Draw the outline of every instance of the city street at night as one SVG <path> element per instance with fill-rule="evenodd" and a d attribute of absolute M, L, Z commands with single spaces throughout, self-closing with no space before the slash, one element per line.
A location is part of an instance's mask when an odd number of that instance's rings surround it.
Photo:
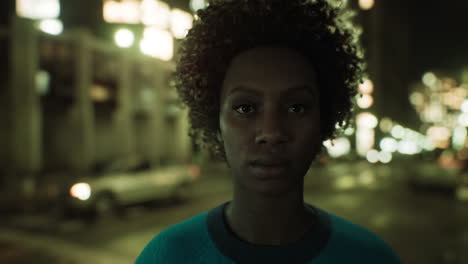
<path fill-rule="evenodd" d="M 465 32 L 468 1 L 343 0 L 1 0 L 0 17 L 0 264 L 186 264 L 250 263 L 259 260 L 270 263 L 358 264 L 468 264 L 468 36 Z M 207 218 L 208 233 L 198 219 L 165 231 L 155 243 L 148 244 L 159 232 L 233 200 L 225 211 L 224 224 L 222 210 Z M 319 210 L 305 211 L 301 200 L 331 214 L 329 218 Z M 382 240 L 401 258 L 400 262 Z M 352 223 L 374 232 L 375 236 Z M 237 177 L 234 187 L 231 173 Z"/>
<path fill-rule="evenodd" d="M 425 191 L 411 192 L 406 183 L 408 168 L 395 164 L 377 166 L 361 163 L 333 163 L 324 168 L 312 168 L 305 179 L 305 200 L 334 214 L 344 217 L 373 231 L 389 242 L 405 263 L 418 264 L 467 263 L 466 247 L 468 243 L 468 203 L 456 200 L 449 194 Z M 0 239 L 4 249 L 7 244 L 20 245 L 57 258 L 56 263 L 80 264 L 85 263 L 132 263 L 140 251 L 152 237 L 165 228 L 192 216 L 210 209 L 230 199 L 231 193 L 229 177 L 221 165 L 206 169 L 200 181 L 195 185 L 193 196 L 185 202 L 176 204 L 167 202 L 159 202 L 148 205 L 127 208 L 125 217 L 117 219 L 102 219 L 90 226 L 79 221 L 47 222 L 47 218 L 27 220 L 28 216 L 13 218 L 1 230 Z M 23 254 L 5 255 L 0 263 L 37 263 L 28 261 L 27 257 L 39 258 L 24 249 Z M 345 176 L 355 180 L 354 184 L 338 184 Z"/>

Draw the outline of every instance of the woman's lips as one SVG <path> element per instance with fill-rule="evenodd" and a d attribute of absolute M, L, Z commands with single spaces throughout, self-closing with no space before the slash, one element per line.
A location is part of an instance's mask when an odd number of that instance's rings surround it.
<path fill-rule="evenodd" d="M 287 165 L 266 165 L 252 164 L 251 167 L 252 167 L 255 174 L 257 176 L 260 178 L 268 179 L 269 178 L 277 178 L 285 173 L 287 169 Z"/>

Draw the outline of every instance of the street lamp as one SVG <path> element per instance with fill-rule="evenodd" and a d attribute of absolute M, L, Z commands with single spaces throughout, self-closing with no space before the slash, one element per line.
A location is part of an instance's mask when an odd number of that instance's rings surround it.
<path fill-rule="evenodd" d="M 118 46 L 123 48 L 127 48 L 133 45 L 135 38 L 134 33 L 131 31 L 127 29 L 119 29 L 115 34 L 114 39 L 116 43 Z"/>

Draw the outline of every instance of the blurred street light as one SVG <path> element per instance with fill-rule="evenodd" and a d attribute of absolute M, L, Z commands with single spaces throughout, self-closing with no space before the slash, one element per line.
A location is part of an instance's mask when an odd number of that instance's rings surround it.
<path fill-rule="evenodd" d="M 378 158 L 380 162 L 385 163 L 390 163 L 392 159 L 392 153 L 390 152 L 384 151 L 380 151 L 378 155 Z"/>
<path fill-rule="evenodd" d="M 468 113 L 468 100 L 464 100 L 461 106 L 461 111 L 464 113 Z"/>
<path fill-rule="evenodd" d="M 374 6 L 375 2 L 375 0 L 359 0 L 359 7 L 364 10 L 368 10 L 370 9 Z"/>
<path fill-rule="evenodd" d="M 89 184 L 87 183 L 75 183 L 70 189 L 70 194 L 71 196 L 81 200 L 86 200 L 90 198 L 91 194 L 91 189 Z"/>
<path fill-rule="evenodd" d="M 368 79 L 367 79 L 361 84 L 359 84 L 358 91 L 361 93 L 365 94 L 369 94 L 373 92 L 374 90 L 374 85 L 372 81 Z"/>
<path fill-rule="evenodd" d="M 371 150 L 369 150 L 366 155 L 366 159 L 371 163 L 377 163 L 379 160 L 379 152 L 377 150 L 373 149 Z"/>
<path fill-rule="evenodd" d="M 103 8 L 103 17 L 106 22 L 117 23 L 122 23 L 135 24 L 139 23 L 140 19 L 140 5 L 139 1 L 133 0 L 123 0 L 122 2 L 118 1 L 110 0 L 105 0 Z"/>
<path fill-rule="evenodd" d="M 372 106 L 373 104 L 373 97 L 371 95 L 367 94 L 363 94 L 363 95 L 358 97 L 357 102 L 358 106 L 363 109 L 366 109 Z"/>
<path fill-rule="evenodd" d="M 323 145 L 327 148 L 327 152 L 328 152 L 330 156 L 335 158 L 338 157 L 343 156 L 349 153 L 351 149 L 351 145 L 349 139 L 345 137 L 341 137 L 336 139 L 332 141 L 328 140 L 323 143 Z"/>
<path fill-rule="evenodd" d="M 114 40 L 118 46 L 123 48 L 127 48 L 133 45 L 135 38 L 134 33 L 131 31 L 127 29 L 119 29 L 115 34 Z"/>
<path fill-rule="evenodd" d="M 430 72 L 428 72 L 423 75 L 422 80 L 425 85 L 429 87 L 433 86 L 436 83 L 437 79 L 437 78 L 434 73 Z"/>
<path fill-rule="evenodd" d="M 378 124 L 378 120 L 376 116 L 371 113 L 367 112 L 363 112 L 363 113 L 358 114 L 357 119 L 357 123 L 358 127 L 362 127 L 374 129 Z"/>
<path fill-rule="evenodd" d="M 382 150 L 386 152 L 394 152 L 396 151 L 398 146 L 398 143 L 394 138 L 386 137 L 381 140 L 379 145 Z"/>
<path fill-rule="evenodd" d="M 63 31 L 63 25 L 61 21 L 57 19 L 47 19 L 40 21 L 39 26 L 40 30 L 46 33 L 53 35 L 58 35 L 62 33 Z"/>

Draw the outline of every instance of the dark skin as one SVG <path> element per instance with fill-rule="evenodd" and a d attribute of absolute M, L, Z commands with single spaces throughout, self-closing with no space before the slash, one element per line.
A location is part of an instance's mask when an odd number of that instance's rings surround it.
<path fill-rule="evenodd" d="M 226 209 L 225 216 L 229 227 L 238 237 L 250 243 L 260 245 L 282 245 L 297 241 L 314 225 L 315 216 L 304 207 L 303 190 L 304 176 L 320 148 L 321 143 L 320 130 L 319 89 L 314 67 L 303 55 L 287 48 L 273 47 L 259 47 L 239 53 L 232 61 L 227 71 L 223 84 L 220 99 L 220 135 L 223 140 L 227 161 L 232 173 L 234 185 L 233 199 Z M 260 158 L 279 158 L 288 160 L 287 170 L 276 178 L 261 178 L 250 164 L 251 161 Z"/>

